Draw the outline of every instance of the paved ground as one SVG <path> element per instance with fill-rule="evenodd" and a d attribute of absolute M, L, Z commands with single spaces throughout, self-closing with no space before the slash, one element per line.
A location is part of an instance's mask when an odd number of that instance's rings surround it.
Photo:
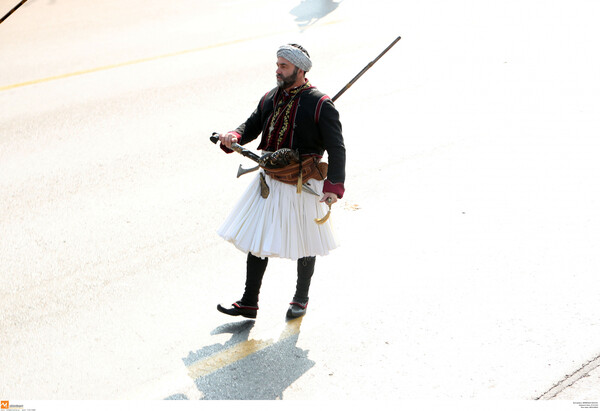
<path fill-rule="evenodd" d="M 353 2 L 301 1 L 118 1 L 31 0 L 0 26 L 0 278 L 4 291 L 0 303 L 2 329 L 0 395 L 19 399 L 250 399 L 486 401 L 555 399 L 546 403 L 576 408 L 578 401 L 598 399 L 599 318 L 598 279 L 600 232 L 598 183 L 600 58 L 594 53 L 599 5 L 590 1 L 561 2 L 509 1 L 500 3 L 427 1 L 409 5 L 391 1 Z M 250 114 L 260 96 L 274 84 L 274 52 L 281 43 L 295 41 L 307 46 L 315 65 L 308 79 L 332 96 L 399 34 L 403 39 L 336 103 L 343 121 L 348 153 L 348 192 L 332 213 L 343 246 L 318 262 L 309 315 L 289 324 L 283 317 L 293 289 L 293 262 L 270 261 L 256 323 L 225 318 L 214 309 L 216 303 L 237 300 L 242 289 L 244 256 L 216 236 L 215 231 L 249 179 L 234 179 L 240 157 L 224 155 L 207 141 L 211 132 L 233 129 Z"/>

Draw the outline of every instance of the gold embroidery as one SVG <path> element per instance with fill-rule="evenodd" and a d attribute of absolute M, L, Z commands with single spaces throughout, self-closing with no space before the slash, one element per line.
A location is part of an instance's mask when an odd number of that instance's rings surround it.
<path fill-rule="evenodd" d="M 295 89 L 290 91 L 290 99 L 284 104 L 282 99 L 277 105 L 271 117 L 268 139 L 269 144 L 273 141 L 272 138 L 273 131 L 275 130 L 277 122 L 282 118 L 282 124 L 277 135 L 277 142 L 275 148 L 276 149 L 282 148 L 281 145 L 285 137 L 288 133 L 293 105 L 292 103 L 301 92 L 311 87 L 310 82 L 307 81 L 304 85 Z"/>

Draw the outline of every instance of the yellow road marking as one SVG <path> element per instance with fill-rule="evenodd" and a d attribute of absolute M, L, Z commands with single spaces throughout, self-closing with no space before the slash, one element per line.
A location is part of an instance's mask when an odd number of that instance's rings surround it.
<path fill-rule="evenodd" d="M 0 91 L 8 90 L 27 86 L 42 83 L 98 72 L 117 68 L 127 66 L 178 56 L 207 50 L 260 39 L 288 32 L 289 30 L 276 33 L 271 33 L 259 36 L 245 38 L 191 49 L 155 56 L 124 62 L 68 73 L 9 85 L 4 86 L 0 86 Z M 323 26 L 338 23 L 341 21 L 334 21 L 321 24 Z"/>
<path fill-rule="evenodd" d="M 226 46 L 242 42 L 254 40 L 260 37 L 249 38 L 231 41 L 208 46 L 201 47 L 155 56 L 140 59 L 93 68 L 44 78 L 24 82 L 0 87 L 0 91 L 12 89 L 66 78 L 107 70 L 132 65 L 168 58 L 215 48 Z"/>
<path fill-rule="evenodd" d="M 217 353 L 192 365 L 188 366 L 189 376 L 194 380 L 207 375 L 224 367 L 240 360 L 271 345 L 273 341 L 249 340 L 240 343 L 226 350 Z"/>
<path fill-rule="evenodd" d="M 188 366 L 188 374 L 194 380 L 207 375 L 236 362 L 250 355 L 268 347 L 274 344 L 273 340 L 248 340 L 237 344 L 225 350 L 219 352 Z M 286 327 L 281 334 L 278 341 L 282 341 L 294 335 L 299 334 L 302 317 L 288 322 Z"/>

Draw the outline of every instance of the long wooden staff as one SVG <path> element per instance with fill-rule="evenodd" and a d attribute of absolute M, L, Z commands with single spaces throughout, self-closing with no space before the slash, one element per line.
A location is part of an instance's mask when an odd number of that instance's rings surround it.
<path fill-rule="evenodd" d="M 399 35 L 390 45 L 372 61 L 368 64 L 345 86 L 332 98 L 333 103 L 346 91 L 367 71 L 386 53 L 402 38 Z M 326 222 L 330 216 L 331 212 L 331 207 L 332 203 L 331 198 L 327 198 L 327 204 L 329 209 L 326 215 L 319 219 L 315 219 L 316 224 L 322 224 Z"/>
<path fill-rule="evenodd" d="M 368 70 L 386 53 L 402 38 L 399 35 L 389 46 L 372 61 L 366 66 L 343 88 L 332 98 L 333 103 L 346 91 Z"/>
<path fill-rule="evenodd" d="M 0 20 L 0 25 L 5 20 L 15 11 L 27 1 L 28 0 L 21 0 L 19 4 L 18 4 L 12 9 L 3 17 Z"/>

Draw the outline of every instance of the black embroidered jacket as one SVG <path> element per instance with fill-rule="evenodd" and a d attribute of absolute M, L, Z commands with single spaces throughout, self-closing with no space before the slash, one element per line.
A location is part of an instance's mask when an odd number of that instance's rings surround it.
<path fill-rule="evenodd" d="M 287 148 L 298 149 L 301 155 L 311 155 L 322 156 L 327 150 L 328 158 L 328 173 L 323 192 L 331 192 L 337 194 L 340 199 L 343 195 L 344 189 L 346 156 L 339 114 L 330 98 L 318 90 L 308 82 L 287 94 L 279 88 L 275 88 L 264 95 L 261 99 L 256 109 L 245 122 L 240 125 L 234 132 L 239 136 L 238 143 L 244 145 L 254 140 L 262 133 L 261 141 L 258 147 L 259 150 L 275 151 L 281 148 Z"/>

